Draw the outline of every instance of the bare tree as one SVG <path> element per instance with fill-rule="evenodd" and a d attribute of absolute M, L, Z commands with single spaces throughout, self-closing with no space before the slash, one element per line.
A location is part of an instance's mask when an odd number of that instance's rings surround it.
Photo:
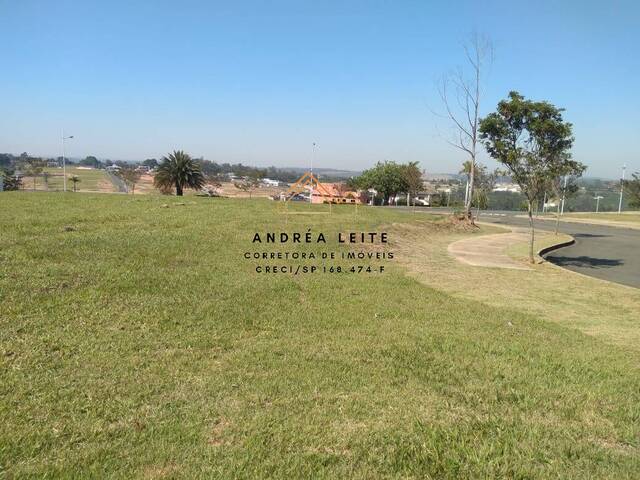
<path fill-rule="evenodd" d="M 219 189 L 222 187 L 222 175 L 218 174 L 214 174 L 210 175 L 205 175 L 205 185 L 200 192 L 210 197 L 214 197 L 221 196 Z"/>
<path fill-rule="evenodd" d="M 578 175 L 574 175 L 575 172 L 569 170 L 569 174 L 564 173 L 560 173 L 549 180 L 549 187 L 556 199 L 556 213 L 555 234 L 558 236 L 561 212 L 561 205 L 564 201 L 564 200 L 573 196 L 580 190 L 576 182 L 578 176 L 579 176 L 583 173 L 584 169 L 581 170 L 578 170 Z"/>
<path fill-rule="evenodd" d="M 455 132 L 452 139 L 446 139 L 449 144 L 465 152 L 468 156 L 471 167 L 469 171 L 469 189 L 465 199 L 465 217 L 473 224 L 473 216 L 471 212 L 475 178 L 478 136 L 480 100 L 481 96 L 481 81 L 485 65 L 492 60 L 493 54 L 492 45 L 488 37 L 474 34 L 464 46 L 465 55 L 468 65 L 466 69 L 461 68 L 443 77 L 439 86 L 439 93 L 446 111 L 446 116 L 450 121 Z"/>
<path fill-rule="evenodd" d="M 116 175 L 120 177 L 126 185 L 127 191 L 131 190 L 131 194 L 135 194 L 135 186 L 139 181 L 141 176 L 141 172 L 135 168 L 127 166 L 129 167 L 122 168 Z"/>
<path fill-rule="evenodd" d="M 472 205 L 475 201 L 476 209 L 476 218 L 478 218 L 482 207 L 484 209 L 488 208 L 489 201 L 489 197 L 495 186 L 498 177 L 505 173 L 496 168 L 492 171 L 489 171 L 486 166 L 479 162 L 476 162 L 474 170 L 474 194 L 472 200 Z M 469 178 L 471 171 L 471 161 L 465 161 L 462 168 L 459 173 L 464 174 Z"/>
<path fill-rule="evenodd" d="M 234 182 L 234 186 L 239 189 L 243 191 L 248 193 L 251 200 L 252 196 L 252 192 L 260 185 L 260 181 L 256 175 L 251 175 L 238 182 Z"/>

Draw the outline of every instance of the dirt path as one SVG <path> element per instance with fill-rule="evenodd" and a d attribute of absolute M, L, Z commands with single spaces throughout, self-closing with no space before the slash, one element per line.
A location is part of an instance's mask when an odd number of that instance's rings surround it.
<path fill-rule="evenodd" d="M 512 233 L 500 233 L 467 238 L 453 242 L 448 247 L 448 252 L 459 261 L 471 265 L 476 266 L 525 270 L 531 270 L 528 266 L 510 257 L 507 253 L 507 249 L 516 244 L 528 241 L 528 232 L 523 229 L 513 229 Z"/>

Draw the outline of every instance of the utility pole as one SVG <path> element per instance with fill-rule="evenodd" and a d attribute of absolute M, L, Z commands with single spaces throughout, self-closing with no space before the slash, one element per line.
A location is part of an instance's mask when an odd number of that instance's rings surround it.
<path fill-rule="evenodd" d="M 596 213 L 600 212 L 599 211 L 599 201 L 603 198 L 605 197 L 597 195 L 594 197 L 593 197 L 596 201 Z"/>
<path fill-rule="evenodd" d="M 75 137 L 71 136 L 65 137 L 64 130 L 63 128 L 62 131 L 62 151 L 63 173 L 63 191 L 66 192 L 67 190 L 67 182 L 66 169 L 65 148 L 65 140 L 69 139 L 73 139 Z"/>
<path fill-rule="evenodd" d="M 312 178 L 313 176 L 313 165 L 315 158 L 316 150 L 316 146 L 317 146 L 316 142 L 313 142 L 312 147 L 311 163 L 310 167 L 310 171 Z M 313 178 L 310 183 L 311 191 L 310 189 L 309 205 L 311 206 L 313 199 Z M 319 180 L 315 180 L 318 181 L 319 183 Z"/>
<path fill-rule="evenodd" d="M 622 210 L 622 205 L 624 186 L 626 168 L 626 164 L 624 164 L 622 172 L 622 176 L 620 190 L 619 204 L 618 213 L 620 214 Z"/>

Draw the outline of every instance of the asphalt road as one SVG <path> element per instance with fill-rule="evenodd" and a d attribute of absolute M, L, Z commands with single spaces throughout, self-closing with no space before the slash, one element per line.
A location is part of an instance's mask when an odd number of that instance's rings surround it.
<path fill-rule="evenodd" d="M 128 191 L 126 185 L 122 179 L 111 172 L 107 172 L 107 175 L 116 188 L 118 188 L 118 191 L 122 193 L 128 193 Z"/>
<path fill-rule="evenodd" d="M 545 259 L 561 267 L 594 277 L 634 287 L 640 288 L 640 230 L 579 223 L 561 222 L 559 231 L 573 236 L 576 240 L 575 244 L 555 250 L 545 255 Z M 522 212 L 508 212 L 481 212 L 479 220 L 485 222 L 507 226 L 528 227 L 528 219 L 516 217 Z M 536 220 L 535 225 L 536 229 L 553 231 L 555 227 L 555 221 Z M 446 209 L 426 209 L 419 209 L 425 213 L 443 211 Z"/>

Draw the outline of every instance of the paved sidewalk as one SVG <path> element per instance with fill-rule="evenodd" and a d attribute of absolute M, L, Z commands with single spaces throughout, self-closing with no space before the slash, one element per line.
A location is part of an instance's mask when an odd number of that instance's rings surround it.
<path fill-rule="evenodd" d="M 502 268 L 522 270 L 532 270 L 528 266 L 509 257 L 506 252 L 507 248 L 517 243 L 527 242 L 529 233 L 526 229 L 515 229 L 509 233 L 500 233 L 468 238 L 451 243 L 448 247 L 448 252 L 458 260 L 469 265 L 498 268 Z"/>

